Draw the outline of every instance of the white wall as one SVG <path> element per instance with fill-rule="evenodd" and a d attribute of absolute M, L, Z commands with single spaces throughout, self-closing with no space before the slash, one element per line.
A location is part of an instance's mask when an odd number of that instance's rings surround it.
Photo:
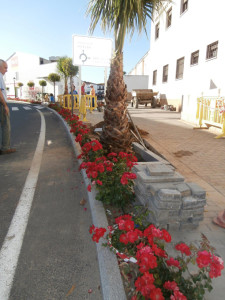
<path fill-rule="evenodd" d="M 149 75 L 149 52 L 147 52 L 140 60 L 135 66 L 128 74 L 129 75 Z"/>
<path fill-rule="evenodd" d="M 25 85 L 20 89 L 18 89 L 18 96 L 21 98 L 29 98 L 29 89 L 27 85 L 28 81 L 33 81 L 35 84 L 35 89 L 37 92 L 41 92 L 42 88 L 39 84 L 39 80 L 46 80 L 47 85 L 44 89 L 44 93 L 54 93 L 54 87 L 53 83 L 48 80 L 47 78 L 50 73 L 57 73 L 57 62 L 52 62 L 45 64 L 40 64 L 40 57 L 35 55 L 19 52 L 15 52 L 7 61 L 8 67 L 8 71 L 5 75 L 6 86 L 9 88 L 8 95 L 14 96 L 14 76 L 16 79 L 15 81 L 16 87 L 18 82 L 21 82 Z M 64 90 L 64 81 L 62 77 L 60 82 L 56 82 L 55 87 L 56 101 L 58 94 L 63 94 Z M 78 81 L 77 77 L 74 77 L 74 82 L 78 91 Z M 21 90 L 23 91 L 21 95 Z"/>
<path fill-rule="evenodd" d="M 124 82 L 127 86 L 127 91 L 130 92 L 134 89 L 147 89 L 148 87 L 148 75 L 124 75 Z"/>
<path fill-rule="evenodd" d="M 196 99 L 203 94 L 208 96 L 212 95 L 225 94 L 224 82 L 225 48 L 225 42 L 224 27 L 225 23 L 223 7 L 223 1 L 216 0 L 212 2 L 208 0 L 188 0 L 188 9 L 180 16 L 180 6 L 181 0 L 174 0 L 172 4 L 167 5 L 166 11 L 172 6 L 172 23 L 170 27 L 166 29 L 166 14 L 165 10 L 151 25 L 151 42 L 149 62 L 149 88 L 157 89 L 168 101 L 177 100 L 181 101 L 183 98 L 183 107 L 182 118 L 192 121 L 194 117 L 196 108 Z M 207 45 L 219 40 L 217 58 L 206 61 L 206 53 Z M 185 57 L 184 62 L 184 70 L 183 79 L 175 79 L 177 58 Z M 190 66 L 191 53 L 199 49 L 199 60 L 198 65 Z M 162 83 L 163 66 L 169 64 L 168 75 L 168 83 Z M 155 25 L 160 21 L 160 27 L 159 38 L 155 40 Z M 154 87 L 152 83 L 154 70 L 157 70 L 157 82 Z M 209 88 L 212 81 L 214 84 L 215 89 Z"/>

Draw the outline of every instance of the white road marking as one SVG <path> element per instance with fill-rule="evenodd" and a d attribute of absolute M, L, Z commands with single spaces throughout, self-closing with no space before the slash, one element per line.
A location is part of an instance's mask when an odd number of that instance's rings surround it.
<path fill-rule="evenodd" d="M 24 106 L 23 109 L 27 110 L 31 110 L 33 109 L 27 106 Z"/>
<path fill-rule="evenodd" d="M 44 107 L 40 105 L 36 105 L 38 106 L 35 106 L 35 108 L 39 109 L 43 109 Z"/>
<path fill-rule="evenodd" d="M 0 300 L 8 300 L 10 293 L 17 265 L 18 260 L 22 245 L 24 236 L 26 229 L 29 217 L 31 207 L 35 191 L 39 173 L 42 157 L 45 141 L 45 136 L 46 128 L 45 119 L 42 113 L 39 111 L 41 118 L 41 126 L 39 138 L 35 153 L 32 162 L 31 167 L 29 172 L 21 195 L 14 215 L 12 220 L 7 234 L 4 241 L 2 248 L 0 252 Z"/>
<path fill-rule="evenodd" d="M 12 111 L 18 111 L 20 109 L 17 107 L 12 107 Z"/>

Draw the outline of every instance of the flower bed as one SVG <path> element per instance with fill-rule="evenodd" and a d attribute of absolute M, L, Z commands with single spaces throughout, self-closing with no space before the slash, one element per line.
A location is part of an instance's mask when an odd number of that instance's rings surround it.
<path fill-rule="evenodd" d="M 105 243 L 102 244 L 108 247 L 117 254 L 126 289 L 128 299 L 169 299 L 173 300 L 178 299 L 203 299 L 206 291 L 212 291 L 212 279 L 221 276 L 221 272 L 224 268 L 223 261 L 219 256 L 215 254 L 215 249 L 211 247 L 206 237 L 202 234 L 202 239 L 199 247 L 181 242 L 175 245 L 176 257 L 171 256 L 167 248 L 171 241 L 171 237 L 168 231 L 157 228 L 152 224 L 148 224 L 146 220 L 146 212 L 139 213 L 136 212 L 116 217 L 114 222 L 107 228 L 98 228 L 92 225 L 90 229 L 93 241 L 98 243 L 100 239 L 105 236 Z M 137 177 L 132 172 L 132 168 L 135 164 L 137 160 L 133 155 L 121 152 L 119 153 L 105 153 L 101 145 L 98 140 L 91 140 L 89 137 L 89 130 L 85 124 L 75 115 L 71 116 L 70 110 L 65 109 L 61 109 L 57 112 L 67 121 L 71 128 L 71 132 L 76 136 L 76 142 L 79 142 L 82 152 L 79 157 L 83 161 L 80 168 L 85 170 L 87 175 L 91 182 L 88 187 L 89 193 L 94 185 L 98 192 L 97 199 L 101 201 L 106 205 L 110 204 L 113 207 L 128 208 L 134 198 L 133 185 L 133 180 Z M 55 106 L 50 106 L 57 110 Z"/>

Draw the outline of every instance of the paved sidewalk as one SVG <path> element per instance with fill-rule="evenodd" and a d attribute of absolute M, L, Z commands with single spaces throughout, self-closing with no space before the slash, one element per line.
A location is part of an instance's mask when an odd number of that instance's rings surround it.
<path fill-rule="evenodd" d="M 213 218 L 217 216 L 217 213 L 225 208 L 225 161 L 224 157 L 225 149 L 225 138 L 215 139 L 216 134 L 206 130 L 193 129 L 193 125 L 186 123 L 180 119 L 180 114 L 176 112 L 169 112 L 158 109 L 147 109 L 143 107 L 137 110 L 129 107 L 129 111 L 135 124 L 140 128 L 149 132 L 145 139 L 151 146 L 161 154 L 175 167 L 178 172 L 184 176 L 187 182 L 193 182 L 199 185 L 206 190 L 207 196 L 207 204 L 204 211 L 204 219 L 197 229 L 188 231 L 172 232 L 173 241 L 195 242 L 199 241 L 202 232 L 205 234 L 211 243 L 217 250 L 219 255 L 225 260 L 225 230 L 212 223 Z M 219 279 L 215 280 L 213 292 L 206 296 L 206 299 L 224 299 L 225 289 L 224 283 L 225 277 L 224 271 L 223 274 Z M 95 111 L 92 114 L 88 113 L 87 118 L 93 125 L 103 120 L 103 113 Z"/>

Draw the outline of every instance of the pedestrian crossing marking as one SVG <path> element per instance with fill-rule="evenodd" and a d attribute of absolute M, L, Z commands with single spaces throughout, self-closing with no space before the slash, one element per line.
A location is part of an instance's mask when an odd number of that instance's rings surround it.
<path fill-rule="evenodd" d="M 38 109 L 43 109 L 45 107 L 38 105 L 34 107 Z"/>
<path fill-rule="evenodd" d="M 12 111 L 16 111 L 20 109 L 17 107 L 12 107 Z"/>
<path fill-rule="evenodd" d="M 32 108 L 26 106 L 24 107 L 22 108 L 26 110 L 31 110 Z"/>

